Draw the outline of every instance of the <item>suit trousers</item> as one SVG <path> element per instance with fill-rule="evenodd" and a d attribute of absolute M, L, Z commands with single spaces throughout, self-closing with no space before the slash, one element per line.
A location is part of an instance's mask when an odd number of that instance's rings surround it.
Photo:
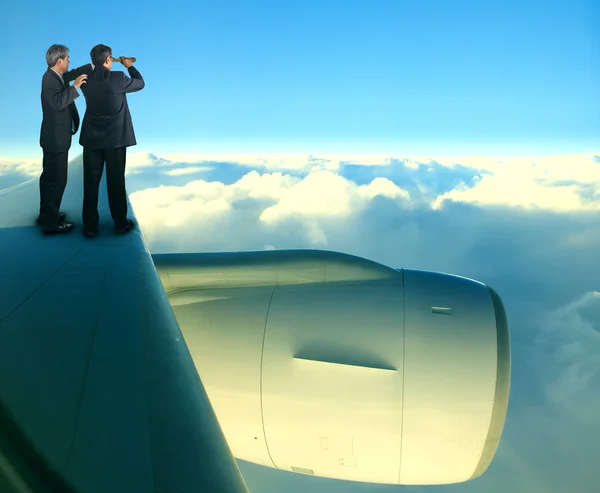
<path fill-rule="evenodd" d="M 43 170 L 39 180 L 40 194 L 40 217 L 42 228 L 47 231 L 54 230 L 59 224 L 59 211 L 62 199 L 67 182 L 68 164 L 68 151 L 57 153 L 48 152 L 43 150 Z"/>
<path fill-rule="evenodd" d="M 106 179 L 110 212 L 116 228 L 121 228 L 126 225 L 127 213 L 127 200 L 125 182 L 126 147 L 99 150 L 84 147 L 83 159 L 84 169 L 84 194 L 82 218 L 85 231 L 96 232 L 99 220 L 98 203 L 99 187 L 103 172 L 104 165 L 106 161 Z"/>

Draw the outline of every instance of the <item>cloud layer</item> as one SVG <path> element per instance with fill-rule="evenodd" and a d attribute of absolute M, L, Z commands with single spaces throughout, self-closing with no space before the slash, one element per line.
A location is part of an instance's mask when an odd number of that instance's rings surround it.
<path fill-rule="evenodd" d="M 511 329 L 513 364 L 511 401 L 502 442 L 492 466 L 482 478 L 469 483 L 430 488 L 406 487 L 410 491 L 477 492 L 568 492 L 592 493 L 600 487 L 600 477 L 593 463 L 600 437 L 600 355 L 600 159 L 595 155 L 546 157 L 537 159 L 472 158 L 466 159 L 413 159 L 378 156 L 347 156 L 239 157 L 226 162 L 225 157 L 187 157 L 185 163 L 147 156 L 145 160 L 154 164 L 145 170 L 161 182 L 174 169 L 193 169 L 195 174 L 179 174 L 184 182 L 138 190 L 131 194 L 131 201 L 153 251 L 211 251 L 280 248 L 323 248 L 356 254 L 393 266 L 426 269 L 460 274 L 486 282 L 499 292 L 507 309 Z M 251 489 L 270 493 L 292 488 L 313 492 L 386 493 L 398 490 L 389 486 L 338 482 L 272 471 L 242 462 L 242 469 Z M 143 179 L 144 171 L 128 179 L 134 188 L 137 177 Z"/>
<path fill-rule="evenodd" d="M 0 157 L 0 191 L 28 180 L 39 176 L 42 168 L 41 163 L 41 159 L 37 160 L 33 159 L 27 160 L 19 160 L 4 158 Z"/>
<path fill-rule="evenodd" d="M 417 492 L 497 492 L 592 493 L 600 490 L 600 475 L 596 466 L 600 431 L 600 212 L 600 158 L 595 154 L 524 159 L 480 158 L 410 158 L 386 156 L 238 155 L 156 156 L 147 152 L 129 155 L 127 184 L 132 205 L 153 253 L 301 248 L 322 248 L 355 254 L 393 266 L 455 273 L 480 280 L 496 288 L 505 303 L 511 331 L 513 367 L 510 407 L 500 447 L 490 468 L 480 479 L 464 484 L 425 488 L 407 487 L 399 489 Z M 392 486 L 339 482 L 271 470 L 241 462 L 241 468 L 252 492 L 272 493 L 289 490 L 319 493 L 389 493 L 400 490 Z M 0 161 L 0 171 L 11 173 L 33 174 L 33 164 Z"/>

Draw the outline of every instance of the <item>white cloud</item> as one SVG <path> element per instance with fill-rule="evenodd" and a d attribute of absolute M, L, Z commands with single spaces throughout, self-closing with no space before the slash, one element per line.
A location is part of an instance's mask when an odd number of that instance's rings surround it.
<path fill-rule="evenodd" d="M 302 179 L 288 175 L 285 175 L 280 172 L 260 174 L 256 171 L 251 171 L 243 176 L 240 180 L 226 189 L 228 196 L 232 199 L 239 199 L 248 198 L 282 200 L 289 190 L 293 188 Z"/>
<path fill-rule="evenodd" d="M 454 189 L 436 198 L 432 204 L 435 209 L 439 208 L 445 200 L 486 205 L 506 205 L 530 209 L 537 208 L 563 212 L 580 210 L 595 211 L 600 210 L 600 163 L 592 154 L 586 155 L 543 157 L 535 160 L 520 159 L 498 160 L 472 160 L 466 163 L 471 166 L 491 172 L 491 174 L 486 174 L 471 188 Z M 582 185 L 594 189 L 598 200 L 587 200 L 581 195 Z"/>
<path fill-rule="evenodd" d="M 261 221 L 271 224 L 290 216 L 340 216 L 347 215 L 360 206 L 357 202 L 360 198 L 357 185 L 330 171 L 320 170 L 312 172 L 288 191 L 277 204 L 271 206 L 264 210 L 260 217 Z"/>
<path fill-rule="evenodd" d="M 419 163 L 414 160 L 413 160 L 410 159 L 405 161 L 404 166 L 410 169 L 418 169 L 419 167 Z"/>
<path fill-rule="evenodd" d="M 171 176 L 179 176 L 193 174 L 210 171 L 215 168 L 209 166 L 205 167 L 191 166 L 192 167 L 179 168 L 171 170 L 165 172 L 166 175 Z"/>
<path fill-rule="evenodd" d="M 513 159 L 505 160 L 493 158 L 480 159 L 470 158 L 469 165 L 486 171 L 480 176 L 470 174 L 470 169 L 450 160 L 440 168 L 437 162 L 428 159 L 396 161 L 390 158 L 383 164 L 369 166 L 375 177 L 361 185 L 339 174 L 340 170 L 325 168 L 336 160 L 303 157 L 293 162 L 291 167 L 307 167 L 300 176 L 283 171 L 272 172 L 251 170 L 229 185 L 216 181 L 193 180 L 182 186 L 150 188 L 132 194 L 131 199 L 145 232 L 151 237 L 163 227 L 175 227 L 180 224 L 197 224 L 193 231 L 208 231 L 216 216 L 230 225 L 241 223 L 247 229 L 244 237 L 252 248 L 262 248 L 265 242 L 258 243 L 258 235 L 277 235 L 277 231 L 287 231 L 284 238 L 306 241 L 306 246 L 333 246 L 332 239 L 344 237 L 343 227 L 351 228 L 358 215 L 366 214 L 381 198 L 394 205 L 398 219 L 404 217 L 409 210 L 439 211 L 442 203 L 462 202 L 484 207 L 489 205 L 561 212 L 590 211 L 597 210 L 599 202 L 583 197 L 581 186 L 596 187 L 595 182 L 550 182 L 547 177 L 578 179 L 593 177 L 599 161 L 591 155 L 569 157 L 569 163 L 584 169 L 572 169 L 566 174 L 559 165 L 562 158 L 540 158 L 539 163 Z M 173 161 L 143 153 L 138 156 L 135 166 L 144 167 L 150 161 L 156 164 L 158 173 L 156 181 L 165 170 L 171 176 L 182 176 L 186 169 L 197 173 L 201 166 Z M 583 247 L 598 243 L 598 230 L 591 226 L 569 233 L 557 240 L 566 248 Z M 435 195 L 437 173 L 453 190 Z M 227 240 L 221 233 L 228 231 L 227 226 L 214 232 L 223 244 Z M 402 179 L 410 180 L 410 190 L 415 192 L 414 196 L 402 186 Z M 414 242 L 403 240 L 404 248 L 418 248 Z M 278 248 L 283 243 L 269 239 L 266 243 Z M 338 163 L 351 162 L 351 156 L 344 156 Z M 202 158 L 219 160 L 226 157 L 213 155 Z M 419 226 L 404 224 L 403 228 L 419 230 Z M 282 159 L 270 161 L 278 166 L 286 163 Z M 372 161 L 381 163 L 386 160 L 380 156 Z M 248 156 L 238 157 L 240 162 L 249 160 Z M 261 157 L 261 165 L 269 162 Z M 388 176 L 397 176 L 395 182 Z M 397 166 L 400 173 L 392 171 Z M 388 177 L 377 176 L 380 172 Z"/>
<path fill-rule="evenodd" d="M 150 168 L 168 168 L 174 166 L 176 163 L 167 159 L 159 157 L 149 152 L 136 152 L 134 153 L 130 153 L 127 157 L 126 174 L 128 175 L 135 174 Z"/>
<path fill-rule="evenodd" d="M 6 175 L 12 173 L 19 173 L 29 178 L 39 176 L 42 169 L 42 159 L 13 160 L 15 159 L 0 158 L 0 175 Z"/>
<path fill-rule="evenodd" d="M 159 157 L 149 152 L 139 152 L 128 155 L 127 174 L 153 173 L 170 177 L 181 177 L 210 171 L 212 179 L 218 179 L 218 169 L 209 163 L 220 162 L 233 164 L 243 168 L 258 168 L 262 172 L 289 172 L 306 176 L 318 171 L 327 171 L 337 175 L 342 171 L 342 167 L 353 164 L 357 170 L 361 167 L 372 169 L 370 181 L 387 178 L 390 182 L 379 195 L 399 198 L 398 191 L 390 188 L 394 176 L 395 186 L 406 191 L 401 180 L 410 178 L 415 195 L 410 197 L 411 201 L 426 200 L 433 209 L 439 209 L 445 201 L 469 203 L 480 205 L 507 206 L 567 212 L 580 210 L 595 211 L 600 210 L 600 160 L 596 154 L 535 157 L 530 158 L 474 157 L 454 158 L 398 157 L 370 154 L 325 154 L 321 155 L 260 153 L 170 155 Z M 319 188 L 322 179 L 316 180 L 312 177 L 308 182 L 317 196 L 320 209 L 315 209 L 315 201 L 311 196 L 301 209 L 297 203 L 305 183 L 289 193 L 284 203 L 272 204 L 272 209 L 265 213 L 263 220 L 272 220 L 278 215 L 298 212 L 326 214 L 331 212 L 352 209 L 336 191 L 341 181 L 330 180 L 332 188 L 326 202 Z M 41 164 L 39 159 L 23 161 L 0 159 L 0 175 L 13 173 L 30 177 L 40 176 Z M 450 180 L 455 169 L 456 177 L 450 186 L 437 192 L 431 186 L 441 169 L 447 169 L 444 180 Z M 381 187 L 383 182 L 377 182 L 366 189 L 358 190 L 362 198 L 374 198 L 374 186 Z M 259 192 L 255 191 L 249 196 L 279 194 L 275 191 L 264 192 L 268 185 Z M 469 177 L 469 170 L 476 170 L 482 175 Z"/>
<path fill-rule="evenodd" d="M 440 165 L 448 169 L 472 169 L 484 173 L 471 184 L 464 184 L 430 199 L 433 208 L 438 209 L 446 200 L 484 205 L 506 205 L 531 209 L 538 208 L 557 211 L 589 210 L 594 212 L 600 208 L 600 161 L 595 154 L 573 155 L 525 158 L 478 157 L 450 158 L 405 158 L 386 155 L 330 154 L 319 155 L 301 154 L 206 154 L 170 155 L 165 158 L 159 158 L 150 153 L 137 153 L 128 162 L 128 172 L 133 173 L 152 167 L 163 171 L 170 176 L 180 176 L 214 169 L 198 165 L 211 162 L 226 162 L 245 167 L 271 171 L 288 171 L 309 174 L 314 171 L 325 170 L 336 173 L 345 165 L 363 166 L 381 170 L 374 173 L 394 173 L 394 169 L 403 169 L 414 174 L 416 182 L 415 187 L 423 195 L 427 195 L 428 188 L 421 171 L 425 172 L 429 177 L 435 177 L 436 167 Z M 289 197 L 286 207 L 293 207 Z M 585 184 L 587 196 L 582 191 Z M 182 168 L 182 162 L 189 164 Z M 271 211 L 264 217 L 270 217 Z M 276 207 L 281 210 L 284 205 Z"/>
<path fill-rule="evenodd" d="M 190 181 L 184 186 L 163 186 L 131 193 L 130 200 L 150 242 L 166 227 L 174 228 L 185 223 L 190 231 L 209 231 L 217 220 L 231 225 L 242 222 L 254 230 L 247 232 L 256 242 L 264 227 L 266 234 L 275 234 L 282 225 L 294 229 L 292 235 L 302 234 L 310 246 L 328 246 L 328 232 L 335 223 L 339 227 L 343 218 L 349 218 L 364 211 L 376 196 L 406 205 L 409 194 L 386 178 L 375 178 L 371 183 L 361 186 L 329 170 L 315 169 L 302 179 L 279 172 L 258 174 L 254 169 L 231 185 L 201 180 Z M 215 232 L 225 241 L 224 233 L 231 230 L 227 225 Z"/>
<path fill-rule="evenodd" d="M 194 164 L 206 162 L 226 162 L 248 167 L 262 168 L 272 171 L 306 171 L 315 167 L 334 170 L 339 168 L 339 161 L 329 156 L 314 156 L 310 154 L 288 153 L 280 153 L 276 154 L 272 153 L 207 153 L 205 154 L 169 154 L 165 157 L 171 161 L 192 163 Z"/>
<path fill-rule="evenodd" d="M 130 199 L 140 220 L 151 230 L 162 225 L 172 227 L 180 226 L 206 217 L 214 218 L 229 211 L 231 206 L 223 197 L 224 185 L 219 183 L 210 183 L 200 180 L 189 183 L 183 187 L 163 186 L 131 194 Z"/>
<path fill-rule="evenodd" d="M 366 199 L 371 199 L 378 195 L 387 197 L 392 199 L 401 198 L 408 200 L 410 199 L 410 194 L 396 185 L 390 180 L 386 178 L 376 178 L 369 184 L 360 186 L 358 190 L 361 196 Z"/>
<path fill-rule="evenodd" d="M 490 171 L 496 173 L 502 172 L 512 173 L 516 176 L 522 175 L 527 178 L 543 178 L 551 180 L 572 180 L 584 183 L 600 183 L 600 164 L 599 153 L 581 154 L 512 158 L 482 156 L 472 156 L 461 158 L 438 158 L 437 162 L 449 166 L 459 164 L 477 169 Z"/>
<path fill-rule="evenodd" d="M 364 210 L 370 201 L 378 195 L 392 199 L 408 200 L 409 194 L 385 178 L 377 178 L 367 185 L 358 186 L 353 182 L 327 170 L 317 170 L 311 172 L 303 179 L 296 183 L 283 194 L 278 202 L 264 209 L 259 217 L 259 221 L 272 229 L 277 227 L 282 223 L 294 221 L 303 227 L 310 244 L 315 247 L 329 246 L 327 229 L 331 229 L 331 223 L 347 220 Z"/>
<path fill-rule="evenodd" d="M 578 192 L 577 184 L 553 186 L 544 185 L 535 181 L 531 178 L 520 178 L 511 172 L 501 171 L 494 175 L 485 175 L 473 188 L 458 190 L 453 190 L 437 197 L 433 203 L 433 207 L 437 209 L 441 206 L 444 200 L 451 200 L 457 202 L 464 202 L 485 205 L 498 205 L 521 206 L 525 208 L 539 208 L 559 211 L 596 210 L 600 209 L 600 203 L 585 203 Z"/>
<path fill-rule="evenodd" d="M 163 157 L 168 160 L 174 162 L 185 162 L 195 164 L 205 162 L 222 162 L 233 163 L 243 166 L 261 168 L 271 171 L 303 171 L 307 172 L 313 169 L 325 169 L 333 171 L 339 170 L 342 165 L 354 164 L 364 166 L 387 166 L 396 161 L 405 161 L 407 167 L 418 168 L 419 164 L 427 165 L 433 161 L 427 157 L 413 157 L 409 159 L 404 157 L 384 154 L 338 153 L 321 153 L 317 155 L 308 153 L 194 153 L 192 154 L 168 154 Z M 452 163 L 447 165 L 451 167 Z"/>
<path fill-rule="evenodd" d="M 132 193 L 130 199 L 140 217 L 166 218 L 170 207 L 177 204 L 177 208 L 169 210 L 180 213 L 185 204 L 197 200 L 207 204 L 219 199 L 230 204 L 243 199 L 266 199 L 276 202 L 263 209 L 259 220 L 270 224 L 291 216 L 306 216 L 321 217 L 346 215 L 361 210 L 367 202 L 377 196 L 406 200 L 410 195 L 386 178 L 376 178 L 369 185 L 358 186 L 353 182 L 328 170 L 317 170 L 310 173 L 303 179 L 279 173 L 266 173 L 261 175 L 256 171 L 249 172 L 231 186 L 216 182 L 208 182 L 201 180 L 192 181 L 181 187 L 160 187 Z M 194 211 L 199 212 L 196 204 Z"/>

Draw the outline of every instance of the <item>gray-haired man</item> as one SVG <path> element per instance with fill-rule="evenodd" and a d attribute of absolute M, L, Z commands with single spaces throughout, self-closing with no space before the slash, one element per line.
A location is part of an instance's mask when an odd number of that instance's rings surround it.
<path fill-rule="evenodd" d="M 74 101 L 79 95 L 77 90 L 85 81 L 92 68 L 90 63 L 68 72 L 69 62 L 69 54 L 66 46 L 56 44 L 47 49 L 46 58 L 48 68 L 42 79 L 41 101 L 43 117 L 40 135 L 40 145 L 43 150 L 43 169 L 40 179 L 40 214 L 37 221 L 42 227 L 43 233 L 65 233 L 73 229 L 73 224 L 64 222 L 64 217 L 59 211 L 67 180 L 68 156 L 72 136 L 77 132 L 80 120 Z M 68 86 L 71 80 L 75 80 L 73 86 Z"/>

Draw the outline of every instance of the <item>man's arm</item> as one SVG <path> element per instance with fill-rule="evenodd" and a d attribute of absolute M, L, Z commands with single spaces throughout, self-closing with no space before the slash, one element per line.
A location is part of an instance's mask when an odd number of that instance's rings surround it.
<path fill-rule="evenodd" d="M 92 64 L 86 64 L 84 65 L 64 73 L 62 76 L 64 81 L 68 83 L 69 82 L 76 79 L 79 76 L 83 74 L 91 74 L 93 68 Z"/>
<path fill-rule="evenodd" d="M 52 109 L 56 111 L 60 111 L 68 107 L 79 95 L 79 94 L 75 87 L 71 87 L 67 88 L 63 87 L 58 79 L 54 80 L 50 79 L 43 82 L 42 95 L 43 98 Z"/>
<path fill-rule="evenodd" d="M 123 93 L 129 93 L 138 91 L 144 88 L 145 84 L 143 79 L 141 75 L 134 66 L 127 68 L 131 77 L 130 78 L 123 74 L 122 81 L 122 89 Z"/>
<path fill-rule="evenodd" d="M 125 57 L 121 57 L 121 63 L 127 68 L 130 75 L 131 75 L 131 79 L 124 75 L 121 82 L 122 84 L 122 89 L 124 93 L 129 93 L 138 91 L 144 88 L 145 84 L 143 79 L 141 75 L 137 69 L 132 66 L 133 61 L 129 58 Z"/>

